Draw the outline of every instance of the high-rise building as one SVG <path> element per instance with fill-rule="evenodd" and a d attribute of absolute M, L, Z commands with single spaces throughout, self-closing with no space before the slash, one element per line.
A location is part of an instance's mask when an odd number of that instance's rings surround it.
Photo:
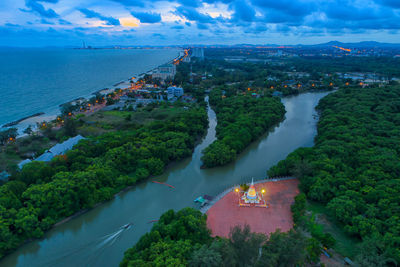
<path fill-rule="evenodd" d="M 200 60 L 204 60 L 204 49 L 202 48 L 193 48 L 192 57 L 196 57 L 200 59 Z"/>
<path fill-rule="evenodd" d="M 167 64 L 159 66 L 153 73 L 152 76 L 153 79 L 158 78 L 159 78 L 164 81 L 165 80 L 169 78 L 174 78 L 174 77 L 176 73 L 176 66 L 173 64 Z"/>

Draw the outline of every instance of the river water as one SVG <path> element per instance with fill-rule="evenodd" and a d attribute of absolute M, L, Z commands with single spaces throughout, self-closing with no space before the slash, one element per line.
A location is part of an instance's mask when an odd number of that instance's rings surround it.
<path fill-rule="evenodd" d="M 160 215 L 169 209 L 178 210 L 185 207 L 199 207 L 192 200 L 203 194 L 216 195 L 232 185 L 250 181 L 253 176 L 255 180 L 265 178 L 268 169 L 297 148 L 312 146 L 316 131 L 317 115 L 315 107 L 320 99 L 328 93 L 307 93 L 282 99 L 287 112 L 285 120 L 279 125 L 253 143 L 239 155 L 236 161 L 226 166 L 210 169 L 200 169 L 201 163 L 201 151 L 215 140 L 216 115 L 210 108 L 208 112 L 210 124 L 206 137 L 195 149 L 192 157 L 170 166 L 163 175 L 152 179 L 120 194 L 116 198 L 93 209 L 88 212 L 61 225 L 48 232 L 43 239 L 26 244 L 0 262 L 0 266 L 75 266 L 117 266 L 123 257 L 123 252 L 134 245 L 143 234 L 151 229 L 152 225 L 150 221 L 158 219 Z M 153 180 L 168 183 L 176 188 L 150 182 Z M 120 227 L 131 222 L 132 226 L 126 229 Z"/>

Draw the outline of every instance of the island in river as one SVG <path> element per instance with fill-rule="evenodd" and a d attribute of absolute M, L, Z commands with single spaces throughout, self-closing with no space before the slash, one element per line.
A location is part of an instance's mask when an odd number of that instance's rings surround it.
<path fill-rule="evenodd" d="M 197 145 L 191 158 L 186 159 L 169 167 L 164 174 L 155 178 L 159 181 L 174 185 L 175 189 L 153 183 L 143 182 L 127 191 L 120 194 L 114 199 L 99 206 L 94 209 L 55 228 L 46 233 L 43 239 L 26 244 L 13 253 L 4 258 L 2 263 L 12 266 L 23 266 L 27 264 L 41 266 L 49 262 L 57 262 L 57 266 L 68 266 L 72 264 L 80 266 L 90 261 L 92 266 L 98 265 L 111 266 L 117 265 L 122 258 L 123 252 L 152 227 L 150 221 L 158 219 L 161 214 L 171 208 L 177 210 L 187 206 L 194 206 L 193 201 L 198 195 L 205 194 L 215 195 L 232 185 L 249 181 L 250 177 L 263 178 L 268 168 L 287 156 L 290 152 L 299 147 L 306 146 L 312 146 L 314 137 L 316 133 L 316 113 L 314 109 L 318 101 L 328 93 L 308 93 L 282 100 L 287 111 L 285 120 L 271 132 L 252 144 L 241 153 L 235 162 L 222 167 L 210 169 L 200 169 L 201 163 L 201 151 L 215 140 L 215 128 L 217 124 L 215 113 L 210 109 L 208 110 L 209 126 L 206 136 L 201 143 Z M 127 231 L 122 232 L 111 246 L 99 246 L 96 240 L 117 230 L 128 222 L 134 222 L 134 226 Z M 152 199 L 152 201 L 141 201 L 144 199 Z M 87 249 L 75 249 L 84 247 Z"/>

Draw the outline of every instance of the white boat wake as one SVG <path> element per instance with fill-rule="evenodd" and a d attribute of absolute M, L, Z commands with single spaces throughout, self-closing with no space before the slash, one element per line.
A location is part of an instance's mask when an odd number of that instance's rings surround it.
<path fill-rule="evenodd" d="M 103 236 L 99 238 L 92 241 L 70 250 L 65 250 L 63 254 L 56 257 L 44 263 L 40 264 L 40 266 L 56 266 L 59 261 L 65 258 L 76 256 L 84 254 L 88 255 L 84 264 L 81 265 L 86 266 L 95 266 L 94 263 L 98 258 L 98 257 L 106 248 L 111 246 L 121 237 L 123 233 L 131 228 L 132 224 L 129 223 L 123 226 L 116 231 L 112 233 Z"/>

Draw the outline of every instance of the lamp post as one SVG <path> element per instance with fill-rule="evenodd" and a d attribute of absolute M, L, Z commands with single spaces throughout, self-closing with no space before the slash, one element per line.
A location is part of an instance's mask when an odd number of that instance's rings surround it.
<path fill-rule="evenodd" d="M 237 194 L 239 206 L 240 206 L 240 200 L 239 191 L 239 187 L 238 189 L 236 186 L 235 191 Z"/>
<path fill-rule="evenodd" d="M 266 202 L 264 198 L 265 189 L 263 188 L 261 191 L 263 202 L 264 200 L 264 205 L 266 205 Z"/>

